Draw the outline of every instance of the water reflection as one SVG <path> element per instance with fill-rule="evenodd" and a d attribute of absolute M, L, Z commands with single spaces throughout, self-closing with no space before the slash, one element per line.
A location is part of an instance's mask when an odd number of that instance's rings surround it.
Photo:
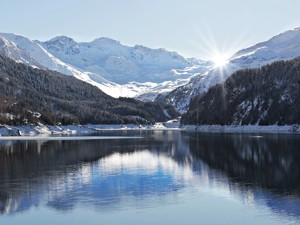
<path fill-rule="evenodd" d="M 296 136 L 280 135 L 265 135 L 259 138 L 254 135 L 240 135 L 204 134 L 189 132 L 171 131 L 150 131 L 138 132 L 129 131 L 124 133 L 109 133 L 116 135 L 143 136 L 143 139 L 91 140 L 31 141 L 1 141 L 0 146 L 0 210 L 2 214 L 12 214 L 28 210 L 34 206 L 47 206 L 62 211 L 71 210 L 79 206 L 94 207 L 99 210 L 114 210 L 118 209 L 127 202 L 138 204 L 140 200 L 149 199 L 159 199 L 161 204 L 166 204 L 167 197 L 171 195 L 176 198 L 185 190 L 203 190 L 224 197 L 235 198 L 249 205 L 262 205 L 268 207 L 276 213 L 300 218 L 300 205 L 299 154 L 300 138 Z M 139 207 L 155 207 L 156 201 L 148 201 L 146 205 L 139 205 Z"/>
<path fill-rule="evenodd" d="M 159 195 L 178 190 L 183 184 L 175 181 L 171 170 L 167 171 L 166 168 L 175 164 L 167 156 L 167 152 L 175 148 L 173 143 L 168 140 L 160 141 L 166 137 L 160 133 L 156 133 L 154 138 L 146 139 L 95 140 L 77 141 L 17 141 L 3 142 L 0 148 L 0 209 L 2 213 L 7 214 L 23 211 L 33 206 L 44 204 L 60 210 L 72 209 L 77 204 L 91 204 L 97 207 L 117 207 L 119 202 L 127 196 L 141 197 L 155 194 Z"/>
<path fill-rule="evenodd" d="M 208 165 L 210 169 L 216 169 L 229 179 L 228 184 L 231 194 L 237 195 L 250 204 L 263 204 L 278 213 L 300 217 L 300 167 L 299 163 L 300 157 L 300 153 L 299 149 L 300 143 L 300 137 L 291 135 L 267 135 L 261 136 L 241 134 L 213 134 L 199 135 L 194 133 L 190 135 L 190 150 L 194 157 L 202 160 Z"/>
<path fill-rule="evenodd" d="M 300 138 L 296 136 L 282 135 L 268 135 L 262 136 L 244 135 L 204 135 L 200 136 L 193 133 L 190 138 L 190 148 L 191 152 L 195 157 L 200 158 L 208 164 L 211 168 L 215 168 L 225 173 L 233 180 L 246 186 L 252 186 L 261 187 L 269 189 L 275 193 L 300 195 L 300 169 L 299 171 L 300 153 L 299 149 L 300 143 Z"/>

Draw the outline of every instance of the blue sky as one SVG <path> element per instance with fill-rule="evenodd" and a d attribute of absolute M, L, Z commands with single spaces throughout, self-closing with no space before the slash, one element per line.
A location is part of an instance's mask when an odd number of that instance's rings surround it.
<path fill-rule="evenodd" d="M 283 31 L 300 26 L 300 0 L 294 0 L 227 0 L 143 0 L 54 0 L 50 1 L 32 0 L 2 0 L 0 18 L 0 32 L 8 32 L 22 35 L 33 39 L 46 40 L 58 35 L 64 35 L 72 37 L 77 41 L 90 41 L 98 37 L 109 37 L 117 40 L 124 44 L 131 45 L 140 44 L 154 48 L 162 47 L 167 49 L 176 51 L 185 56 L 203 58 L 209 58 L 212 51 L 219 51 L 225 54 L 231 54 L 240 49 L 265 40 Z"/>

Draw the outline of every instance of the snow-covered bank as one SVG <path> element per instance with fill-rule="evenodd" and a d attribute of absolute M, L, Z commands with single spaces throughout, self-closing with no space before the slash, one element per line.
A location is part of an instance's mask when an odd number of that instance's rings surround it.
<path fill-rule="evenodd" d="M 199 125 L 201 126 L 195 125 L 186 125 L 181 127 L 181 129 L 186 130 L 195 130 L 200 132 L 221 133 L 290 133 L 299 134 L 300 132 L 300 125 L 283 125 L 285 126 L 271 125 L 267 126 L 251 125 L 238 126 L 232 125 L 223 125 L 225 126 L 219 125 Z"/>
<path fill-rule="evenodd" d="M 34 136 L 44 134 L 48 135 L 63 134 L 90 134 L 99 132 L 105 130 L 120 130 L 153 129 L 176 129 L 179 127 L 179 123 L 167 122 L 169 123 L 157 123 L 153 125 L 144 125 L 128 124 L 124 125 L 120 124 L 113 125 L 107 125 L 103 124 L 97 125 L 75 125 L 55 126 L 39 124 L 40 125 L 34 125 L 14 126 L 0 125 L 0 136 Z"/>
<path fill-rule="evenodd" d="M 44 125 L 40 124 L 38 125 L 10 126 L 4 125 L 0 125 L 0 136 L 27 136 L 64 134 L 75 135 L 86 134 L 90 134 L 108 130 L 174 130 L 174 129 L 187 130 L 202 132 L 215 133 L 281 133 L 300 134 L 300 125 L 287 125 L 283 126 L 273 125 L 268 126 L 248 125 L 243 126 L 225 125 L 226 126 L 218 125 L 203 125 L 199 126 L 195 125 L 188 125 L 180 126 L 179 120 L 174 120 L 163 123 L 157 123 L 153 125 L 144 125 L 128 124 L 124 125 L 120 124 L 110 125 L 101 124 L 95 125 L 74 125 L 56 126 Z"/>

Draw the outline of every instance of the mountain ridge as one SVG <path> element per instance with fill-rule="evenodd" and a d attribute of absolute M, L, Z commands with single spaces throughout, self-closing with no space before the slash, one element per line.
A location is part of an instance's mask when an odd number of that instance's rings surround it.
<path fill-rule="evenodd" d="M 114 97 L 124 96 L 125 97 L 134 97 L 152 92 L 151 101 L 160 93 L 170 91 L 170 86 L 173 89 L 181 84 L 187 83 L 190 77 L 198 73 L 205 71 L 211 66 L 211 62 L 202 61 L 191 58 L 187 59 L 181 56 L 176 52 L 172 51 L 168 51 L 162 48 L 156 49 L 151 49 L 141 45 L 136 45 L 132 47 L 123 45 L 119 42 L 109 38 L 98 38 L 90 42 L 77 42 L 72 38 L 65 36 L 59 36 L 44 42 L 34 41 L 19 35 L 0 33 L 0 36 L 7 41 L 0 46 L 0 49 L 6 49 L 5 55 L 17 61 L 40 68 L 45 68 L 63 73 L 72 76 L 96 86 L 106 93 Z M 133 87 L 132 82 L 136 82 L 138 84 Z M 147 83 L 152 81 L 153 85 L 149 86 Z M 161 84 L 168 81 L 166 86 Z M 140 88 L 138 87 L 146 86 L 146 88 Z"/>
<path fill-rule="evenodd" d="M 248 48 L 242 49 L 232 56 L 227 65 L 221 68 L 214 67 L 212 62 L 199 60 L 192 58 L 185 58 L 181 56 L 176 52 L 168 51 L 162 48 L 156 49 L 151 49 L 141 45 L 129 46 L 121 44 L 119 41 L 104 37 L 95 39 L 89 42 L 77 42 L 72 38 L 65 36 L 58 36 L 44 42 L 36 41 L 32 41 L 23 37 L 12 34 L 0 34 L 0 37 L 6 37 L 9 44 L 4 46 L 8 56 L 15 59 L 33 66 L 46 68 L 58 71 L 75 77 L 96 86 L 108 94 L 114 97 L 122 96 L 133 97 L 143 100 L 153 100 L 167 102 L 173 105 L 182 113 L 186 112 L 189 104 L 192 97 L 207 91 L 213 86 L 227 79 L 231 74 L 240 69 L 249 68 L 258 68 L 264 65 L 280 60 L 288 60 L 300 56 L 300 29 L 296 28 L 279 34 L 266 41 L 257 44 Z"/>
<path fill-rule="evenodd" d="M 286 61 L 277 61 L 260 68 L 243 69 L 238 71 L 233 74 L 225 81 L 210 88 L 208 92 L 195 96 L 192 100 L 188 112 L 182 118 L 182 123 L 187 124 L 212 125 L 291 125 L 300 123 L 300 110 L 299 106 L 300 102 L 300 56 L 298 58 Z"/>
<path fill-rule="evenodd" d="M 235 72 L 241 69 L 252 68 L 257 68 L 281 60 L 290 60 L 300 56 L 300 29 L 296 28 L 282 33 L 273 37 L 266 41 L 257 44 L 248 48 L 240 50 L 235 54 L 232 57 L 224 67 L 214 68 L 191 78 L 187 84 L 177 88 L 165 96 L 158 96 L 156 101 L 160 101 L 167 102 L 173 105 L 182 113 L 186 112 L 188 109 L 189 103 L 194 96 L 207 92 L 213 86 L 224 81 Z"/>

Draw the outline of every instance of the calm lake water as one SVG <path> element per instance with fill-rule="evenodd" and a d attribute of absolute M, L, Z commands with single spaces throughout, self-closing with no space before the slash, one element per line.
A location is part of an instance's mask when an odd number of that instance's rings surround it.
<path fill-rule="evenodd" d="M 300 136 L 294 135 L 211 134 L 203 134 L 194 132 L 178 131 L 110 131 L 99 133 L 99 137 L 45 139 L 41 140 L 0 140 L 0 225 L 31 225 L 70 225 L 81 224 L 88 225 L 132 225 L 165 224 L 180 225 L 211 224 L 264 224 L 300 224 Z"/>

